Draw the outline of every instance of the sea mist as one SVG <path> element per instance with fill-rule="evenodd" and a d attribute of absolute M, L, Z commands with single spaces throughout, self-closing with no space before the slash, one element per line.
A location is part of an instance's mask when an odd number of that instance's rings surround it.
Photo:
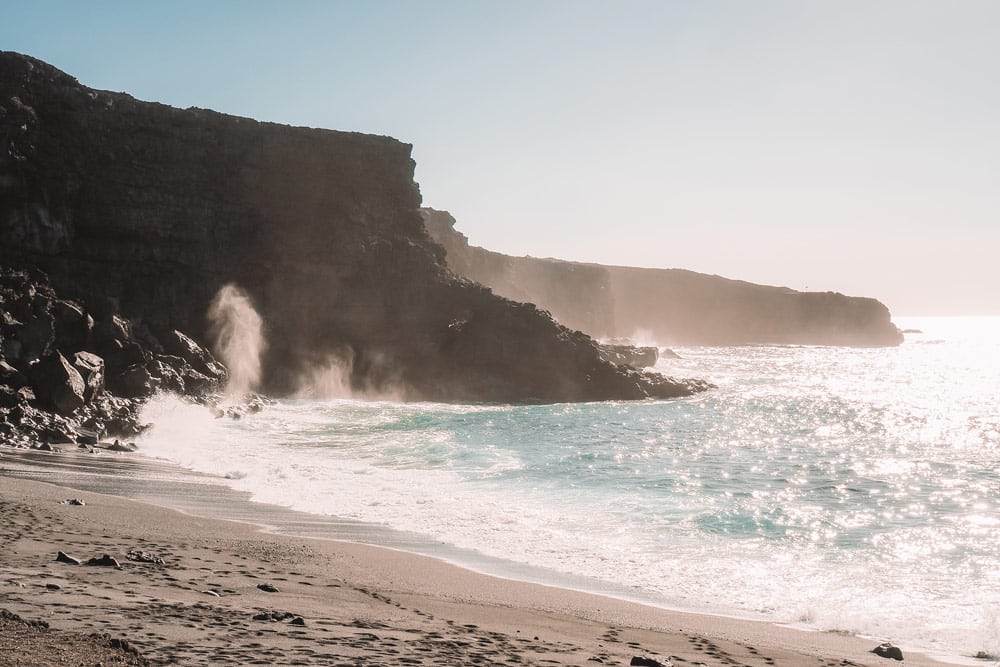
<path fill-rule="evenodd" d="M 220 289 L 209 306 L 208 315 L 213 343 L 213 351 L 229 369 L 229 378 L 226 389 L 227 396 L 231 398 L 242 397 L 259 385 L 261 376 L 261 356 L 266 348 L 262 319 L 255 309 L 248 295 L 234 284 L 227 284 Z"/>

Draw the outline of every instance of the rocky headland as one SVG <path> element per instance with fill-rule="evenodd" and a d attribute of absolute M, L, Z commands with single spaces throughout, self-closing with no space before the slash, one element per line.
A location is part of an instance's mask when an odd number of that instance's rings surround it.
<path fill-rule="evenodd" d="M 448 212 L 425 208 L 421 212 L 429 234 L 446 249 L 446 262 L 457 274 L 480 283 L 509 298 L 530 302 L 552 313 L 558 322 L 600 338 L 643 336 L 664 345 L 803 344 L 822 345 L 871 346 L 899 345 L 903 336 L 891 322 L 887 307 L 875 299 L 848 296 L 831 292 L 801 292 L 787 288 L 761 285 L 678 269 L 652 269 L 579 263 L 547 258 L 513 257 L 470 245 L 466 236 L 454 228 L 456 221 Z"/>
<path fill-rule="evenodd" d="M 4 360 L 28 386 L 42 364 L 71 377 L 68 367 L 81 373 L 91 353 L 104 360 L 105 389 L 124 400 L 139 400 L 133 387 L 177 385 L 177 379 L 211 375 L 167 345 L 177 331 L 203 351 L 215 334 L 205 312 L 222 289 L 235 285 L 260 318 L 263 342 L 256 348 L 259 390 L 277 395 L 300 393 L 320 369 L 336 369 L 349 392 L 411 400 L 549 402 L 685 396 L 710 386 L 702 381 L 673 379 L 610 362 L 590 336 L 562 325 L 539 307 L 506 299 L 448 269 L 443 249 L 428 236 L 422 218 L 410 146 L 389 137 L 276 125 L 195 108 L 184 110 L 137 100 L 126 94 L 93 90 L 43 61 L 4 51 L 0 55 L 0 260 L 13 281 L 32 282 L 50 305 L 30 306 L 45 313 L 69 310 L 91 318 L 102 345 L 113 339 L 133 355 L 124 361 L 103 354 L 97 341 L 65 346 L 57 336 L 50 343 L 17 347 L 34 320 L 7 307 L 22 298 L 27 284 L 14 285 L 4 308 L 18 324 L 4 329 Z M 34 398 L 6 383 L 23 400 L 72 416 L 85 409 L 75 397 L 61 405 L 33 384 Z"/>

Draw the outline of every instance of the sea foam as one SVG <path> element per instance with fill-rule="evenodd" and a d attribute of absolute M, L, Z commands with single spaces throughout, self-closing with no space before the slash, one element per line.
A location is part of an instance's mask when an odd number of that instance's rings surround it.
<path fill-rule="evenodd" d="M 786 346 L 677 349 L 683 359 L 660 361 L 664 373 L 710 378 L 719 389 L 684 400 L 533 406 L 471 406 L 339 400 L 286 400 L 239 421 L 213 418 L 202 408 L 164 397 L 151 402 L 145 414 L 157 425 L 142 441 L 142 451 L 218 477 L 257 500 L 378 524 L 492 556 L 604 582 L 622 595 L 677 608 L 741 615 L 862 634 L 940 653 L 1000 653 L 997 613 L 1000 603 L 1000 416 L 994 389 L 1000 385 L 1000 320 L 982 319 L 908 322 L 925 330 L 897 348 L 854 349 Z"/>

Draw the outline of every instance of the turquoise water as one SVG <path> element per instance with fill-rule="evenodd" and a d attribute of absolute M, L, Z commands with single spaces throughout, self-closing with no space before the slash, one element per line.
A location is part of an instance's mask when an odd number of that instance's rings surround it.
<path fill-rule="evenodd" d="M 741 615 L 858 633 L 916 648 L 955 654 L 1000 653 L 1000 318 L 898 320 L 898 325 L 923 329 L 897 348 L 860 349 L 786 346 L 676 348 L 682 359 L 660 361 L 663 373 L 711 379 L 719 388 L 691 399 L 536 406 L 465 406 L 359 401 L 285 401 L 242 421 L 215 420 L 200 409 L 164 397 L 150 405 L 148 415 L 158 425 L 141 444 L 145 452 L 221 478 L 259 500 L 383 525 L 491 556 L 607 583 L 624 594 L 676 608 Z"/>

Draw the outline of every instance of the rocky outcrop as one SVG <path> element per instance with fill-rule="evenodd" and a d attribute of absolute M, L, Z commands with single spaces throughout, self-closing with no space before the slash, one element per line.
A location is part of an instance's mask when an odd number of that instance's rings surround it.
<path fill-rule="evenodd" d="M 659 348 L 651 346 L 635 346 L 627 344 L 613 343 L 599 345 L 602 358 L 617 364 L 631 366 L 637 368 L 654 367 L 659 359 Z"/>
<path fill-rule="evenodd" d="M 262 389 L 274 393 L 295 392 L 302 376 L 336 358 L 347 363 L 352 388 L 413 399 L 509 401 L 566 401 L 682 395 L 705 388 L 705 382 L 671 380 L 618 367 L 602 359 L 592 339 L 564 327 L 536 307 L 510 302 L 471 282 L 456 278 L 444 265 L 442 248 L 430 241 L 421 219 L 409 145 L 386 137 L 267 124 L 199 109 L 182 110 L 84 87 L 73 78 L 33 58 L 0 52 L 0 260 L 11 265 L 38 267 L 49 273 L 54 287 L 74 302 L 87 304 L 106 369 L 106 386 L 131 396 L 144 394 L 158 373 L 161 386 L 175 381 L 127 340 L 165 339 L 176 328 L 201 341 L 209 339 L 205 313 L 215 293 L 231 282 L 247 293 L 263 320 L 268 344 L 261 362 Z M 184 352 L 183 341 L 164 350 L 205 374 Z M 49 331 L 44 328 L 24 340 L 37 348 Z M 66 313 L 81 336 L 87 322 Z M 114 316 L 130 320 L 131 334 Z"/>
<path fill-rule="evenodd" d="M 456 274 L 486 285 L 499 294 L 535 304 L 552 313 L 556 320 L 600 338 L 631 337 L 638 332 L 663 344 L 690 345 L 725 345 L 762 343 L 876 346 L 900 344 L 902 336 L 890 320 L 889 310 L 875 299 L 844 296 L 838 293 L 799 292 L 788 288 L 766 286 L 678 269 L 650 269 L 577 263 L 553 259 L 507 256 L 470 245 L 466 237 L 454 229 L 455 219 L 446 212 L 423 208 L 422 214 L 429 233 L 445 250 L 447 263 Z"/>
<path fill-rule="evenodd" d="M 211 372 L 210 377 L 199 374 L 185 359 L 161 354 L 159 344 L 150 338 L 141 343 L 133 336 L 131 322 L 111 313 L 97 320 L 82 304 L 59 298 L 42 273 L 0 268 L 0 386 L 0 443 L 37 446 L 93 444 L 106 437 L 136 435 L 143 427 L 138 418 L 139 399 L 146 398 L 168 378 L 177 378 L 172 388 L 182 394 L 203 397 L 217 389 L 225 377 L 225 369 L 214 360 L 208 351 L 195 345 L 190 355 L 204 361 L 203 367 Z M 60 326 L 66 312 L 74 326 Z"/>

